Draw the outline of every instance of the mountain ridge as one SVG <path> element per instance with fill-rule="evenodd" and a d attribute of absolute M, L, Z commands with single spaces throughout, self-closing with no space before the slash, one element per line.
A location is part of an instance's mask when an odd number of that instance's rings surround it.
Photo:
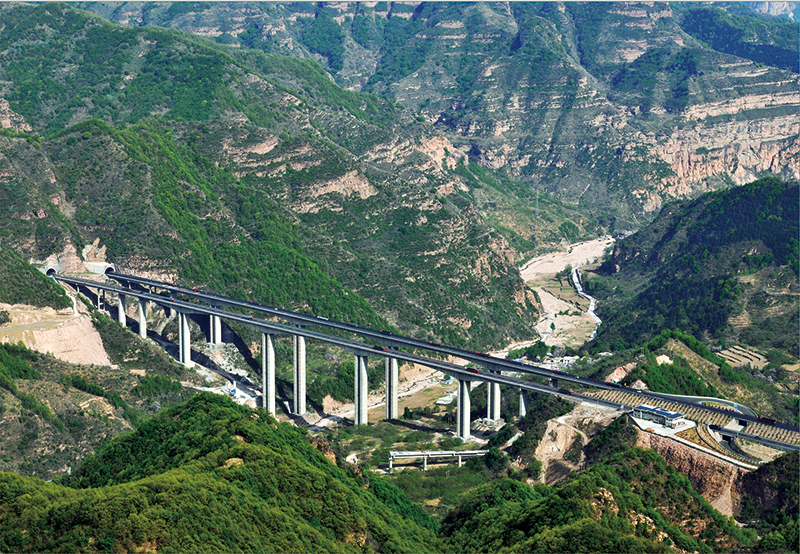
<path fill-rule="evenodd" d="M 243 47 L 317 59 L 343 87 L 388 95 L 434 125 L 460 151 L 483 166 L 498 169 L 539 192 L 547 191 L 570 203 L 609 208 L 631 223 L 649 218 L 669 200 L 749 181 L 767 172 L 798 177 L 797 67 L 789 73 L 769 66 L 777 57 L 748 57 L 748 44 L 772 44 L 797 62 L 797 28 L 734 5 L 709 8 L 689 5 L 517 3 L 478 4 L 456 3 L 390 3 L 335 5 L 287 4 L 265 7 L 246 5 L 235 20 L 223 20 L 218 16 L 228 5 L 203 5 L 173 14 L 166 6 L 146 8 L 133 4 L 84 6 L 131 26 L 157 24 L 181 28 Z M 713 12 L 713 26 L 707 32 L 731 41 L 724 48 L 692 27 L 692 20 Z M 321 32 L 335 48 L 305 42 L 307 35 Z"/>

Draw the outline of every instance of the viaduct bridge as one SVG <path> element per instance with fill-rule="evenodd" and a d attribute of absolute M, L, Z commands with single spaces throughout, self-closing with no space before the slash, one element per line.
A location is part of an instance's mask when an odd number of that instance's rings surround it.
<path fill-rule="evenodd" d="M 46 274 L 79 290 L 96 289 L 98 308 L 108 292 L 117 296 L 118 322 L 127 327 L 125 307 L 128 297 L 137 299 L 140 337 L 147 338 L 146 304 L 150 302 L 177 314 L 179 327 L 178 362 L 192 368 L 189 324 L 192 319 L 208 318 L 208 343 L 215 347 L 222 344 L 222 320 L 236 321 L 261 332 L 261 388 L 262 406 L 276 415 L 275 357 L 274 342 L 276 335 L 293 336 L 293 414 L 303 416 L 306 412 L 306 339 L 314 340 L 335 346 L 353 354 L 355 383 L 355 425 L 367 424 L 367 360 L 370 355 L 385 358 L 385 418 L 398 418 L 398 361 L 421 364 L 452 376 L 458 381 L 457 408 L 457 436 L 466 440 L 470 435 L 470 392 L 473 382 L 485 382 L 487 386 L 487 419 L 500 419 L 500 384 L 519 390 L 521 418 L 527 412 L 527 391 L 558 395 L 574 400 L 582 400 L 619 409 L 632 408 L 631 402 L 621 403 L 618 398 L 605 398 L 583 394 L 559 387 L 563 383 L 615 392 L 621 387 L 534 365 L 530 365 L 434 343 L 282 309 L 117 272 L 109 268 L 105 275 L 118 282 L 120 286 L 59 274 L 51 269 Z M 780 423 L 766 423 L 758 417 L 709 406 L 692 405 L 694 409 L 735 419 L 742 425 L 760 423 L 754 427 L 779 429 L 789 432 L 788 441 L 756 436 L 752 438 L 768 445 L 798 449 L 800 429 Z M 479 365 L 480 369 L 469 368 L 413 353 L 403 352 L 400 348 L 428 351 L 461 359 Z M 549 379 L 550 387 L 506 376 L 503 372 L 526 373 Z M 637 402 L 665 402 L 663 395 L 638 392 L 635 397 L 626 396 L 625 400 Z M 324 333 L 309 327 L 346 332 L 378 344 L 361 342 Z M 257 315 L 247 315 L 227 311 L 222 308 L 240 308 Z M 255 316 L 261 315 L 286 322 L 278 323 Z M 204 304 L 179 299 L 178 295 Z"/>

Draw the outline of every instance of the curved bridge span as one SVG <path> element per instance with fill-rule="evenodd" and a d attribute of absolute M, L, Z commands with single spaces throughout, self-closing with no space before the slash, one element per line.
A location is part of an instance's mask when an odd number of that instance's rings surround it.
<path fill-rule="evenodd" d="M 631 397 L 607 399 L 562 388 L 563 383 L 609 391 L 619 390 L 624 388 L 546 368 L 493 357 L 485 353 L 475 352 L 309 315 L 139 277 L 115 272 L 110 268 L 105 275 L 120 285 L 117 285 L 48 272 L 51 277 L 78 290 L 95 289 L 98 308 L 106 293 L 116 294 L 118 322 L 127 327 L 125 308 L 128 297 L 137 299 L 140 337 L 147 338 L 146 304 L 150 302 L 178 315 L 179 331 L 178 362 L 192 368 L 189 326 L 190 318 L 208 318 L 208 342 L 214 346 L 222 343 L 221 320 L 236 321 L 259 331 L 262 337 L 261 384 L 262 405 L 274 415 L 276 400 L 274 339 L 280 335 L 293 336 L 294 395 L 293 415 L 306 414 L 306 381 L 305 340 L 316 340 L 342 349 L 353 354 L 355 382 L 355 425 L 367 424 L 367 360 L 370 355 L 385 358 L 386 384 L 386 419 L 398 418 L 398 361 L 424 365 L 452 376 L 458 380 L 457 435 L 463 439 L 470 437 L 470 391 L 473 382 L 485 382 L 487 386 L 487 419 L 500 419 L 500 386 L 512 387 L 520 393 L 520 416 L 526 415 L 528 391 L 558 395 L 574 401 L 586 401 L 622 410 L 632 408 Z M 757 423 L 754 428 L 777 428 L 788 432 L 783 434 L 788 440 L 779 444 L 791 449 L 800 449 L 800 428 L 780 423 L 766 423 L 759 418 L 715 407 L 692 406 L 706 413 L 721 414 L 742 424 Z M 460 359 L 479 365 L 480 369 L 469 368 L 410 352 L 403 352 L 401 348 L 435 353 Z M 505 375 L 502 372 L 532 374 L 549 379 L 549 387 Z M 632 398 L 641 401 L 665 401 L 656 393 L 638 393 Z M 334 329 L 355 335 L 368 343 L 325 333 Z M 252 315 L 231 312 L 223 308 L 241 308 Z M 672 399 L 673 410 L 681 411 L 681 402 Z M 774 447 L 777 441 L 763 437 Z M 285 323 L 263 319 L 264 315 Z"/>

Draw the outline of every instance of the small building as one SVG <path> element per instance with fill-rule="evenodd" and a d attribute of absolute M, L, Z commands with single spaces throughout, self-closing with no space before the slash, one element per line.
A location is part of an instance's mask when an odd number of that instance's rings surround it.
<path fill-rule="evenodd" d="M 683 415 L 677 412 L 673 412 L 665 409 L 645 404 L 643 404 L 634 408 L 632 416 L 636 418 L 654 422 L 670 428 L 674 428 L 678 426 Z"/>

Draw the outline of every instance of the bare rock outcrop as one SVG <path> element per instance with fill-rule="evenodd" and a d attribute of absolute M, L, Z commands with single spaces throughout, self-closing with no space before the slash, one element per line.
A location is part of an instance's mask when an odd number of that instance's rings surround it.
<path fill-rule="evenodd" d="M 15 131 L 24 131 L 28 132 L 32 131 L 31 125 L 24 121 L 23 117 L 12 110 L 8 101 L 4 98 L 0 98 L 0 128 L 9 128 Z"/>

